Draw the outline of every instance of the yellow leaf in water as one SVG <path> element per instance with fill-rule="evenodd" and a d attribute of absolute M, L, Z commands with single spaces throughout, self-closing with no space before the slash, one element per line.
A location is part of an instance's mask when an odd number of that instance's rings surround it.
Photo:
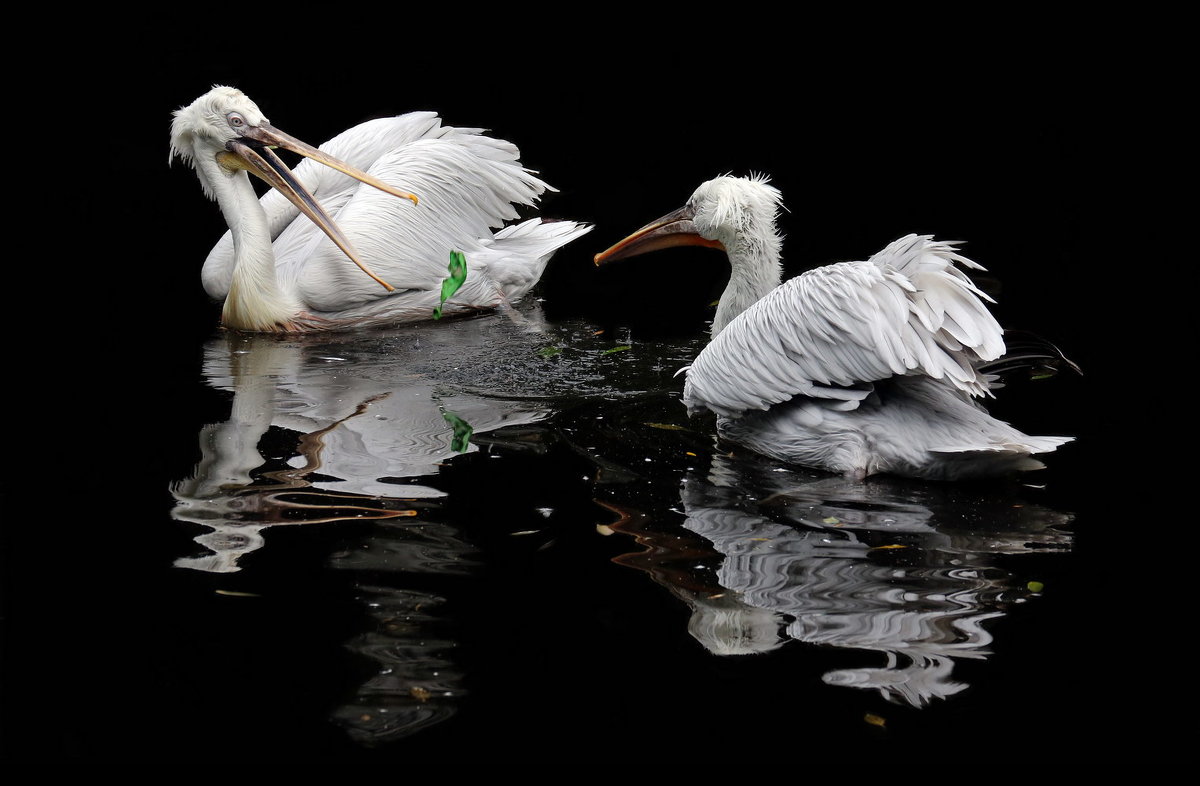
<path fill-rule="evenodd" d="M 414 698 L 421 702 L 426 702 L 433 696 L 428 690 L 419 686 L 415 686 L 410 689 L 410 695 Z"/>
<path fill-rule="evenodd" d="M 886 721 L 883 717 L 870 713 L 866 713 L 864 717 L 865 722 L 871 725 L 881 727 L 885 727 Z"/>
<path fill-rule="evenodd" d="M 673 424 L 648 422 L 644 425 L 654 428 L 666 430 L 684 431 L 689 430 L 684 427 Z"/>
<path fill-rule="evenodd" d="M 902 544 L 891 544 L 887 545 L 874 547 L 870 550 L 872 550 L 904 549 L 909 547 Z"/>

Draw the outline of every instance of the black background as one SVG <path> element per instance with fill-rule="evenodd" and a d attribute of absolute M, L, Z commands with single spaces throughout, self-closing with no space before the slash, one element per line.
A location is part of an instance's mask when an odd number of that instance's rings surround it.
<path fill-rule="evenodd" d="M 788 26 L 752 14 L 676 28 L 672 19 L 576 19 L 508 13 L 461 28 L 463 9 L 418 24 L 400 9 L 398 26 L 349 29 L 339 19 L 259 26 L 231 13 L 133 38 L 99 37 L 84 49 L 71 85 L 83 104 L 47 110 L 65 134 L 60 150 L 74 165 L 69 199 L 58 193 L 50 227 L 40 230 L 69 251 L 30 259 L 25 274 L 66 291 L 57 305 L 74 352 L 45 369 L 43 413 L 29 428 L 31 440 L 8 472 L 13 519 L 6 523 L 9 638 L 5 680 L 11 738 L 59 752 L 80 750 L 63 715 L 99 716 L 142 711 L 117 705 L 126 699 L 153 707 L 152 696 L 121 694 L 120 680 L 147 665 L 107 627 L 105 607 L 152 593 L 155 573 L 110 572 L 65 544 L 122 513 L 103 501 L 114 487 L 104 471 L 140 456 L 159 466 L 127 482 L 158 495 L 186 459 L 170 455 L 175 436 L 155 432 L 153 415 L 188 407 L 202 341 L 213 332 L 219 312 L 199 288 L 199 265 L 225 225 L 187 166 L 167 163 L 170 113 L 218 83 L 240 87 L 277 127 L 315 144 L 365 119 L 420 109 L 435 110 L 451 125 L 484 127 L 521 147 L 523 162 L 560 190 L 543 199 L 542 214 L 594 223 L 597 229 L 554 258 L 539 291 L 550 318 L 580 316 L 639 337 L 702 331 L 727 270 L 715 251 L 669 252 L 597 270 L 591 256 L 648 221 L 681 205 L 699 183 L 719 174 L 767 173 L 784 194 L 784 260 L 788 276 L 818 264 L 866 256 L 909 231 L 967 241 L 965 253 L 988 268 L 1002 325 L 1033 331 L 1058 344 L 1086 372 L 1003 407 L 1028 432 L 1079 434 L 1082 444 L 1063 453 L 1056 479 L 1083 508 L 1072 589 L 1059 619 L 1046 622 L 1047 651 L 1030 651 L 1062 675 L 1078 637 L 1063 630 L 1092 624 L 1083 593 L 1109 578 L 1101 554 L 1111 500 L 1083 492 L 1096 482 L 1096 444 L 1113 430 L 1095 397 L 1106 372 L 1103 281 L 1091 246 L 1094 207 L 1103 197 L 1113 81 L 1108 58 L 1064 42 L 1054 31 L 1003 33 L 970 26 L 965 35 L 901 20 L 879 32 L 806 18 Z M 1034 716 L 1094 720 L 1094 707 L 1031 707 Z M 148 425 L 136 438 L 107 428 L 132 406 Z M 82 439 L 95 449 L 62 471 L 63 453 Z M 95 679 L 80 703 L 69 684 Z M 26 336 L 63 340 L 39 327 Z M 170 730 L 157 729 L 150 740 L 172 740 Z M 1014 708 L 1013 724 L 1031 716 Z M 993 717 L 989 730 L 1011 722 Z"/>
<path fill-rule="evenodd" d="M 524 162 L 560 191 L 543 199 L 542 214 L 592 222 L 597 230 L 555 259 L 541 291 L 553 313 L 578 313 L 647 330 L 695 330 L 725 271 L 718 255 L 667 256 L 597 272 L 590 257 L 628 232 L 681 204 L 699 183 L 719 174 L 768 173 L 785 195 L 785 262 L 789 276 L 814 265 L 869 255 L 896 237 L 914 232 L 967 241 L 966 253 L 989 269 L 1001 286 L 997 311 L 1006 326 L 1030 329 L 1085 354 L 1097 286 L 1080 237 L 1113 165 L 1105 145 L 1111 125 L 1096 97 L 1108 90 L 1104 60 L 1084 61 L 1054 41 L 1029 38 L 990 50 L 973 39 L 955 47 L 937 36 L 855 41 L 848 30 L 767 31 L 758 19 L 713 35 L 636 27 L 596 30 L 597 39 L 546 20 L 503 37 L 523 42 L 504 48 L 493 31 L 406 40 L 405 45 L 349 47 L 335 59 L 301 36 L 295 56 L 229 43 L 116 58 L 114 83 L 131 87 L 107 112 L 127 128 L 108 126 L 117 153 L 94 162 L 112 174 L 100 205 L 117 213 L 99 253 L 121 256 L 96 283 L 122 289 L 152 280 L 153 292 L 135 299 L 127 323 L 164 319 L 162 332 L 209 328 L 214 319 L 180 312 L 207 307 L 196 283 L 198 264 L 225 225 L 185 165 L 166 166 L 169 113 L 219 83 L 237 86 L 253 97 L 276 126 L 315 144 L 367 118 L 421 109 L 436 110 L 448 124 L 486 128 L 521 147 Z M 99 79 L 95 98 L 106 97 Z"/>

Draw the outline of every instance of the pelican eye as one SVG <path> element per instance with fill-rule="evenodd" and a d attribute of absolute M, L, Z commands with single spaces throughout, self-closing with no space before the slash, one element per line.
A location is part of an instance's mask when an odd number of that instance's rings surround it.
<path fill-rule="evenodd" d="M 234 112 L 227 113 L 227 121 L 234 129 L 239 129 L 247 125 L 246 121 L 240 113 Z"/>

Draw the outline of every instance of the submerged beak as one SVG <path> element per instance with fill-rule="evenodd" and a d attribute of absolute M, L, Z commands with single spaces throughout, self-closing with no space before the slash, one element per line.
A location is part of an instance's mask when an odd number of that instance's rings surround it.
<path fill-rule="evenodd" d="M 311 220 L 364 272 L 388 291 L 394 291 L 393 287 L 381 279 L 362 263 L 345 235 L 312 195 L 270 148 L 281 147 L 309 158 L 392 195 L 417 203 L 417 197 L 392 187 L 377 178 L 323 152 L 265 123 L 244 131 L 245 140 L 232 140 L 227 145 L 227 150 L 217 156 L 225 167 L 248 170 L 285 195 L 301 212 Z"/>
<path fill-rule="evenodd" d="M 675 246 L 695 245 L 725 250 L 719 241 L 706 239 L 699 234 L 693 222 L 695 212 L 690 206 L 685 206 L 648 224 L 594 257 L 595 264 L 599 265 L 613 261 Z"/>

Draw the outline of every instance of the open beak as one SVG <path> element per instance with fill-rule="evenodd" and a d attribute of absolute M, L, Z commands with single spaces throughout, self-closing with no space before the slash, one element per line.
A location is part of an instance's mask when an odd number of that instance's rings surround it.
<path fill-rule="evenodd" d="M 244 139 L 230 141 L 226 146 L 227 150 L 218 156 L 225 167 L 243 169 L 256 175 L 285 195 L 301 212 L 311 220 L 365 273 L 389 291 L 394 291 L 393 287 L 373 273 L 359 258 L 348 239 L 328 214 L 271 148 L 282 147 L 309 158 L 392 195 L 417 203 L 417 197 L 392 187 L 377 178 L 323 152 L 263 122 L 260 126 L 247 129 L 243 134 Z"/>
<path fill-rule="evenodd" d="M 695 245 L 725 250 L 719 241 L 706 239 L 699 234 L 693 222 L 694 210 L 689 206 L 685 206 L 648 224 L 594 257 L 595 264 L 599 265 L 613 261 L 675 246 Z"/>

